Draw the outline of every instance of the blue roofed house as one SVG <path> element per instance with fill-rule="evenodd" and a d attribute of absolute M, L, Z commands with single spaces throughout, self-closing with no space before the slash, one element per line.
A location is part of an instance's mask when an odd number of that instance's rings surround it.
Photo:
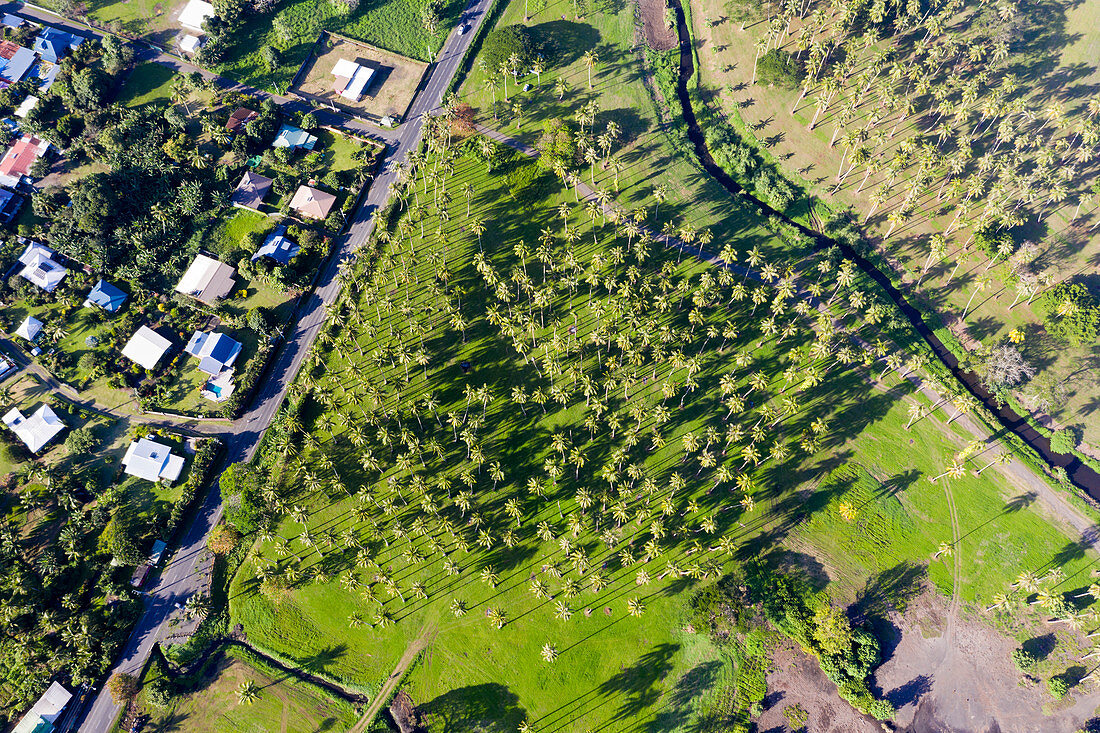
<path fill-rule="evenodd" d="M 293 257 L 297 255 L 300 250 L 299 245 L 292 239 L 286 236 L 286 225 L 281 225 L 271 232 L 257 251 L 251 258 L 251 261 L 256 261 L 262 257 L 266 257 L 282 265 L 287 265 Z"/>
<path fill-rule="evenodd" d="M 21 27 L 25 21 L 22 17 L 9 13 L 4 13 L 3 15 L 2 22 L 3 26 L 8 28 L 17 29 Z"/>
<path fill-rule="evenodd" d="M 89 294 L 83 304 L 86 307 L 97 306 L 110 313 L 116 313 L 125 302 L 128 297 L 126 293 L 101 278 Z"/>
<path fill-rule="evenodd" d="M 20 209 L 23 199 L 22 197 L 6 189 L 0 188 L 0 223 L 10 223 Z"/>
<path fill-rule="evenodd" d="M 12 84 L 21 81 L 38 59 L 33 51 L 8 40 L 0 40 L 0 79 Z"/>
<path fill-rule="evenodd" d="M 53 28 L 45 28 L 36 37 L 34 43 L 34 50 L 43 60 L 56 64 L 65 57 L 70 49 L 78 46 L 86 39 L 82 36 L 75 35 Z"/>
<path fill-rule="evenodd" d="M 290 148 L 292 151 L 300 148 L 312 151 L 318 138 L 299 128 L 284 124 L 280 128 L 276 137 L 272 145 L 275 148 Z"/>
<path fill-rule="evenodd" d="M 235 388 L 233 380 L 233 366 L 241 351 L 242 345 L 225 334 L 196 331 L 184 349 L 187 353 L 199 359 L 198 369 L 211 377 L 202 388 L 201 395 L 206 398 L 218 402 L 226 400 L 233 392 Z"/>

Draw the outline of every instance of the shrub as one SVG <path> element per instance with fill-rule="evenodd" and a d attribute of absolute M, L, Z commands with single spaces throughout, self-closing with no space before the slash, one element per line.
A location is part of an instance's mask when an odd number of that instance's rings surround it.
<path fill-rule="evenodd" d="M 144 689 L 146 701 L 155 707 L 162 708 L 168 707 L 172 703 L 173 695 L 173 691 L 169 682 L 164 679 L 158 679 L 146 685 Z"/>
<path fill-rule="evenodd" d="M 89 428 L 80 428 L 71 431 L 64 442 L 65 448 L 70 455 L 90 453 L 96 446 L 99 442 Z"/>
<path fill-rule="evenodd" d="M 210 551 L 216 555 L 226 555 L 233 551 L 239 542 L 240 534 L 233 526 L 225 524 L 220 524 L 212 529 L 207 539 L 207 546 Z"/>
<path fill-rule="evenodd" d="M 132 699 L 138 690 L 138 680 L 134 677 L 128 674 L 122 673 L 116 673 L 112 675 L 107 684 L 108 691 L 116 705 L 120 705 Z"/>
<path fill-rule="evenodd" d="M 805 73 L 800 64 L 787 50 L 777 48 L 769 51 L 759 58 L 757 65 L 757 74 L 759 82 L 770 85 L 792 87 L 797 85 L 805 77 Z"/>
<path fill-rule="evenodd" d="M 1051 451 L 1057 454 L 1068 454 L 1072 452 L 1076 446 L 1077 442 L 1077 437 L 1072 429 L 1062 429 L 1052 433 L 1050 440 Z"/>
<path fill-rule="evenodd" d="M 1023 672 L 1029 672 L 1033 670 L 1038 660 L 1034 655 L 1023 648 L 1018 648 L 1013 651 L 1011 656 L 1013 662 L 1018 669 Z"/>
<path fill-rule="evenodd" d="M 1047 686 L 1050 693 L 1055 700 L 1061 700 L 1067 693 L 1069 689 L 1069 684 L 1062 676 L 1055 676 L 1047 680 Z"/>

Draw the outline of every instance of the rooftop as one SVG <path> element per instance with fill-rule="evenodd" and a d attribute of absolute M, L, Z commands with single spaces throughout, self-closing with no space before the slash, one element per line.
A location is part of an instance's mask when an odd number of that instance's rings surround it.
<path fill-rule="evenodd" d="M 301 185 L 290 202 L 289 207 L 293 210 L 306 217 L 316 219 L 324 219 L 335 204 L 336 196 L 309 186 Z"/>
<path fill-rule="evenodd" d="M 18 261 L 24 265 L 19 274 L 26 279 L 47 292 L 52 292 L 67 274 L 67 269 L 53 260 L 54 252 L 49 248 L 36 242 L 31 242 L 21 255 Z"/>
<path fill-rule="evenodd" d="M 183 457 L 172 454 L 170 446 L 145 438 L 143 438 L 130 444 L 122 461 L 125 473 L 154 482 L 163 479 L 172 482 L 178 478 L 182 470 L 184 463 Z"/>
<path fill-rule="evenodd" d="M 292 239 L 286 236 L 286 226 L 280 226 L 271 232 L 251 259 L 253 261 L 265 256 L 276 262 L 285 265 L 300 251 L 299 245 Z"/>
<path fill-rule="evenodd" d="M 185 348 L 185 352 L 199 359 L 199 370 L 211 375 L 215 376 L 227 369 L 231 369 L 242 349 L 242 345 L 238 342 L 225 334 L 219 333 L 211 333 L 196 331 L 191 338 Z"/>
<path fill-rule="evenodd" d="M 114 313 L 124 304 L 128 296 L 120 289 L 102 279 L 100 279 L 90 292 L 84 303 L 85 308 L 92 305 L 100 307 L 109 312 Z"/>
<path fill-rule="evenodd" d="M 273 179 L 258 174 L 251 171 L 246 171 L 231 197 L 231 203 L 245 208 L 258 209 L 263 200 L 273 185 Z"/>
<path fill-rule="evenodd" d="M 28 315 L 15 332 L 17 336 L 19 336 L 30 342 L 34 341 L 40 333 L 44 325 L 42 321 L 32 316 Z"/>
<path fill-rule="evenodd" d="M 44 404 L 28 417 L 22 414 L 19 410 L 14 408 L 2 417 L 3 421 L 20 439 L 32 453 L 36 453 L 66 427 L 55 412 L 48 405 Z"/>
<path fill-rule="evenodd" d="M 123 349 L 122 355 L 146 369 L 153 370 L 164 354 L 171 346 L 171 342 L 144 324 L 135 333 Z"/>
<path fill-rule="evenodd" d="M 208 305 L 229 294 L 232 289 L 236 272 L 235 268 L 206 255 L 198 254 L 176 287 L 176 291 L 189 295 Z"/>
<path fill-rule="evenodd" d="M 287 147 L 293 150 L 300 148 L 308 150 L 313 150 L 318 138 L 301 129 L 288 125 L 282 125 L 272 145 L 275 148 Z"/>
<path fill-rule="evenodd" d="M 203 32 L 202 24 L 208 18 L 216 14 L 216 10 L 212 4 L 203 0 L 190 0 L 180 13 L 179 17 L 179 21 L 182 26 L 191 30 L 199 32 Z"/>

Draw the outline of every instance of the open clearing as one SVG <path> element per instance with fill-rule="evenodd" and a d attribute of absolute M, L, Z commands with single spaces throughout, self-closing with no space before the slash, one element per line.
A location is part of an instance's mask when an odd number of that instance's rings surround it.
<path fill-rule="evenodd" d="M 335 106 L 349 113 L 377 122 L 388 115 L 400 120 L 412 102 L 428 64 L 381 50 L 360 42 L 327 33 L 317 47 L 317 54 L 306 61 L 298 82 L 290 91 L 323 106 Z M 369 85 L 357 103 L 334 92 L 333 68 L 340 59 L 353 61 L 374 71 Z"/>

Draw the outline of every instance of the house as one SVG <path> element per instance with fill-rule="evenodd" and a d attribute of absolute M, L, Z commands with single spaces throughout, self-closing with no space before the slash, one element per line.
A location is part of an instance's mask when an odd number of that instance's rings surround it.
<path fill-rule="evenodd" d="M 203 0 L 190 0 L 180 13 L 179 18 L 179 24 L 188 29 L 202 33 L 203 31 L 203 24 L 206 19 L 216 14 L 214 6 L 210 3 Z"/>
<path fill-rule="evenodd" d="M 1 22 L 4 27 L 15 29 L 21 28 L 25 22 L 24 19 L 16 15 L 8 13 L 4 13 Z"/>
<path fill-rule="evenodd" d="M 27 133 L 11 144 L 0 160 L 0 184 L 14 188 L 20 184 L 24 177 L 28 176 L 35 161 L 47 153 L 50 146 L 49 142 Z"/>
<path fill-rule="evenodd" d="M 188 34 L 182 37 L 179 42 L 180 50 L 185 53 L 194 54 L 201 48 L 203 41 L 202 37 Z"/>
<path fill-rule="evenodd" d="M 12 221 L 17 214 L 23 202 L 23 197 L 9 190 L 0 188 L 0 223 L 8 223 Z"/>
<path fill-rule="evenodd" d="M 186 353 L 199 359 L 198 369 L 212 376 L 216 376 L 227 370 L 231 370 L 242 349 L 242 345 L 227 335 L 220 333 L 211 333 L 196 331 L 193 335 L 184 349 Z"/>
<path fill-rule="evenodd" d="M 290 202 L 289 207 L 303 216 L 314 219 L 324 219 L 335 204 L 336 196 L 306 185 L 301 185 Z"/>
<path fill-rule="evenodd" d="M 122 355 L 148 370 L 154 369 L 158 363 L 171 346 L 171 342 L 144 324 L 135 333 L 122 350 Z"/>
<path fill-rule="evenodd" d="M 33 343 L 40 334 L 43 328 L 43 322 L 36 318 L 28 315 L 17 329 L 15 334 L 29 342 Z"/>
<path fill-rule="evenodd" d="M 110 313 L 116 313 L 126 301 L 128 297 L 126 293 L 102 279 L 100 279 L 89 294 L 83 304 L 84 307 L 97 306 Z"/>
<path fill-rule="evenodd" d="M 65 708 L 72 698 L 72 694 L 55 680 L 46 691 L 16 725 L 11 733 L 51 733 L 56 722 L 60 719 Z"/>
<path fill-rule="evenodd" d="M 75 48 L 82 44 L 86 38 L 76 35 L 54 28 L 47 27 L 42 30 L 34 40 L 34 51 L 44 60 L 54 64 L 59 63 L 68 53 L 70 49 Z"/>
<path fill-rule="evenodd" d="M 34 108 L 39 100 L 38 96 L 32 95 L 28 95 L 14 111 L 14 116 L 18 118 L 25 118 L 28 113 Z"/>
<path fill-rule="evenodd" d="M 292 239 L 286 236 L 286 226 L 280 226 L 271 232 L 257 251 L 251 258 L 252 262 L 262 257 L 266 257 L 282 265 L 287 265 L 293 257 L 297 255 L 300 250 L 299 245 Z"/>
<path fill-rule="evenodd" d="M 369 86 L 374 76 L 375 70 L 347 59 L 341 59 L 336 62 L 332 72 L 335 78 L 333 90 L 341 96 L 357 103 Z"/>
<path fill-rule="evenodd" d="M 12 84 L 20 82 L 38 59 L 34 52 L 11 41 L 5 40 L 0 40 L 0 79 Z"/>
<path fill-rule="evenodd" d="M 247 108 L 241 107 L 234 111 L 230 116 L 226 124 L 226 129 L 233 133 L 243 130 L 248 123 L 259 116 L 258 112 Z"/>
<path fill-rule="evenodd" d="M 52 408 L 44 404 L 27 418 L 15 407 L 2 417 L 3 421 L 27 447 L 33 453 L 37 453 L 59 433 L 66 427 Z"/>
<path fill-rule="evenodd" d="M 312 151 L 318 138 L 299 128 L 284 124 L 280 128 L 276 137 L 271 146 L 275 148 L 288 148 L 292 150 L 303 149 Z"/>
<path fill-rule="evenodd" d="M 228 295 L 232 289 L 236 272 L 234 268 L 206 255 L 198 254 L 176 287 L 176 291 L 189 295 L 208 305 L 212 305 L 215 301 Z"/>
<path fill-rule="evenodd" d="M 67 269 L 53 259 L 54 253 L 51 249 L 39 243 L 31 242 L 18 259 L 24 266 L 19 274 L 26 279 L 47 292 L 52 292 L 60 283 L 67 273 Z"/>
<path fill-rule="evenodd" d="M 250 209 L 257 210 L 273 185 L 273 179 L 255 173 L 247 170 L 238 184 L 230 200 L 233 205 Z"/>
<path fill-rule="evenodd" d="M 172 454 L 170 447 L 147 438 L 143 438 L 130 444 L 122 460 L 125 473 L 144 479 L 155 482 L 161 479 L 171 482 L 175 481 L 181 473 L 184 463 L 184 457 Z"/>

